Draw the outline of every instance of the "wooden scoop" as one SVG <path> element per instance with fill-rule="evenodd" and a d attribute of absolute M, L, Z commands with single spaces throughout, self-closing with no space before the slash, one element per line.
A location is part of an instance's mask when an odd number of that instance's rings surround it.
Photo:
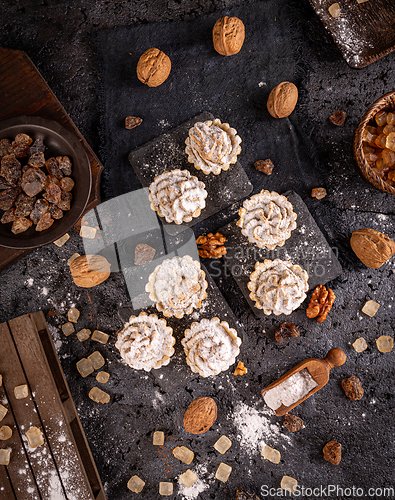
<path fill-rule="evenodd" d="M 329 379 L 329 373 L 332 368 L 340 366 L 344 364 L 347 358 L 343 350 L 339 348 L 331 348 L 324 359 L 309 358 L 301 362 L 294 367 L 264 389 L 261 392 L 263 398 L 266 392 L 274 388 L 296 373 L 306 368 L 314 380 L 318 385 L 315 387 L 303 397 L 295 403 L 289 406 L 281 405 L 277 410 L 273 410 L 277 416 L 283 416 L 295 407 L 326 385 Z"/>

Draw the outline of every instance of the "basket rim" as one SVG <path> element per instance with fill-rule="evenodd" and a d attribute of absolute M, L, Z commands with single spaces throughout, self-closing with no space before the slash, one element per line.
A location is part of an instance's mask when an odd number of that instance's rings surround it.
<path fill-rule="evenodd" d="M 392 109 L 395 109 L 395 91 L 391 91 L 382 96 L 369 106 L 362 118 L 354 134 L 353 153 L 355 163 L 361 174 L 371 185 L 382 191 L 395 195 L 395 187 L 392 186 L 383 181 L 370 167 L 365 158 L 362 148 L 362 138 L 364 129 L 376 113 L 383 109 L 392 105 Z"/>

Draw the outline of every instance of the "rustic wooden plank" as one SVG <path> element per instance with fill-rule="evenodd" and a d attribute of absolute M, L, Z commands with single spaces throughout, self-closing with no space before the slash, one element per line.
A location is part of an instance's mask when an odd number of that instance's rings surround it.
<path fill-rule="evenodd" d="M 79 500 L 91 500 L 95 498 L 89 483 L 88 477 L 80 461 L 80 457 L 77 451 L 74 436 L 67 425 L 62 406 L 62 402 L 55 383 L 49 366 L 45 358 L 43 348 L 40 341 L 36 327 L 29 315 L 25 315 L 8 322 L 17 349 L 32 391 L 43 426 L 65 490 L 71 498 L 75 497 Z"/>
<path fill-rule="evenodd" d="M 16 500 L 9 476 L 8 476 L 6 467 L 4 466 L 0 466 L 0 500 Z"/>
<path fill-rule="evenodd" d="M 1 447 L 11 448 L 11 456 L 10 463 L 7 467 L 1 466 L 0 480 L 5 475 L 9 482 L 8 486 L 12 488 L 15 500 L 41 500 L 41 499 L 31 467 L 27 457 L 25 449 L 11 406 L 11 395 L 14 385 L 12 374 L 9 370 L 9 362 L 8 364 L 9 353 L 6 349 L 12 339 L 8 328 L 6 324 L 0 324 L 0 337 L 1 341 L 0 356 L 0 372 L 3 377 L 3 384 L 0 388 L 0 402 L 8 408 L 8 412 L 0 424 L 1 425 L 7 425 L 12 429 L 13 433 L 9 440 L 2 442 Z M 7 496 L 3 497 L 0 491 L 0 499 L 8 500 Z M 18 359 L 16 363 L 20 366 Z M 23 470 L 23 474 L 19 473 Z M 1 486 L 4 483 L 0 482 Z"/>
<path fill-rule="evenodd" d="M 92 171 L 92 192 L 86 208 L 86 213 L 100 203 L 100 179 L 103 166 L 95 154 L 37 69 L 28 56 L 23 52 L 0 47 L 0 120 L 22 115 L 35 115 L 55 120 L 78 136 L 87 153 Z M 17 250 L 0 247 L 0 272 L 13 263 L 29 253 L 29 250 Z"/>
<path fill-rule="evenodd" d="M 2 372 L 4 378 L 3 382 L 15 422 L 16 428 L 13 434 L 17 435 L 17 428 L 21 436 L 29 464 L 24 468 L 19 463 L 19 475 L 24 476 L 27 471 L 31 467 L 38 489 L 42 498 L 51 498 L 56 492 L 59 499 L 68 499 L 59 478 L 57 467 L 53 458 L 46 434 L 45 429 L 43 429 L 34 399 L 34 390 L 29 387 L 29 397 L 22 399 L 16 399 L 14 392 L 14 387 L 24 384 L 30 385 L 30 381 L 25 378 L 24 368 L 21 364 L 18 355 L 11 333 L 8 330 L 2 337 L 2 343 L 0 353 L 0 364 Z M 27 441 L 26 432 L 32 427 L 37 427 L 42 431 L 45 440 L 44 444 L 34 449 L 31 448 Z M 47 397 L 50 397 L 50 393 L 47 393 Z M 27 490 L 25 485 L 25 496 Z"/>
<path fill-rule="evenodd" d="M 60 364 L 43 312 L 40 311 L 29 315 L 31 319 L 35 324 L 42 346 L 49 364 L 50 369 L 53 376 L 63 403 L 63 410 L 66 420 L 70 425 L 74 440 L 76 446 L 88 478 L 93 494 L 97 500 L 106 500 L 103 487 L 92 455 L 80 421 L 69 389 Z"/>

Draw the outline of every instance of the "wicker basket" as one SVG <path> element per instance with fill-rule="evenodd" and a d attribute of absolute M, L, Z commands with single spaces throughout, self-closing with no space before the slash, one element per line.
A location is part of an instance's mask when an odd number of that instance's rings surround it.
<path fill-rule="evenodd" d="M 381 190 L 395 195 L 395 188 L 384 181 L 371 169 L 366 160 L 362 148 L 362 141 L 363 133 L 365 128 L 379 110 L 394 111 L 395 107 L 395 91 L 386 94 L 376 101 L 368 108 L 354 134 L 353 151 L 354 162 L 361 175 L 370 183 L 375 187 Z"/>

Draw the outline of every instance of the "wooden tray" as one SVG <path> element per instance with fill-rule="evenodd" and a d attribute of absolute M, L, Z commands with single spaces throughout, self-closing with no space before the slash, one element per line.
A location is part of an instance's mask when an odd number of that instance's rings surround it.
<path fill-rule="evenodd" d="M 90 199 L 86 207 L 86 213 L 100 203 L 100 178 L 103 166 L 51 90 L 30 59 L 24 52 L 7 49 L 0 47 L 0 121 L 9 118 L 22 115 L 34 115 L 55 120 L 67 129 L 77 135 L 86 151 L 92 170 L 92 187 Z M 30 250 L 19 250 L 0 247 L 0 272 L 30 252 Z"/>
<path fill-rule="evenodd" d="M 313 8 L 334 40 L 346 61 L 352 68 L 361 68 L 365 67 L 391 52 L 395 49 L 395 0 L 368 0 L 364 3 L 358 4 L 357 0 L 337 0 L 341 9 L 341 17 L 334 19 L 328 12 L 329 6 L 333 4 L 336 0 L 309 0 Z"/>
<path fill-rule="evenodd" d="M 65 500 L 106 500 L 106 496 L 65 379 L 42 311 L 14 319 L 0 325 L 0 372 L 3 378 L 3 383 L 0 387 L 0 402 L 9 410 L 0 425 L 8 425 L 13 431 L 12 437 L 6 441 L 0 441 L 0 448 L 11 448 L 11 458 L 8 466 L 0 466 L 0 484 L 5 489 L 0 492 L 0 498 L 10 500 L 39 500 L 55 498 Z M 32 425 L 42 429 L 46 442 L 38 448 L 31 449 L 25 437 L 26 432 Z M 24 399 L 16 400 L 13 387 L 27 383 L 30 395 Z"/>

